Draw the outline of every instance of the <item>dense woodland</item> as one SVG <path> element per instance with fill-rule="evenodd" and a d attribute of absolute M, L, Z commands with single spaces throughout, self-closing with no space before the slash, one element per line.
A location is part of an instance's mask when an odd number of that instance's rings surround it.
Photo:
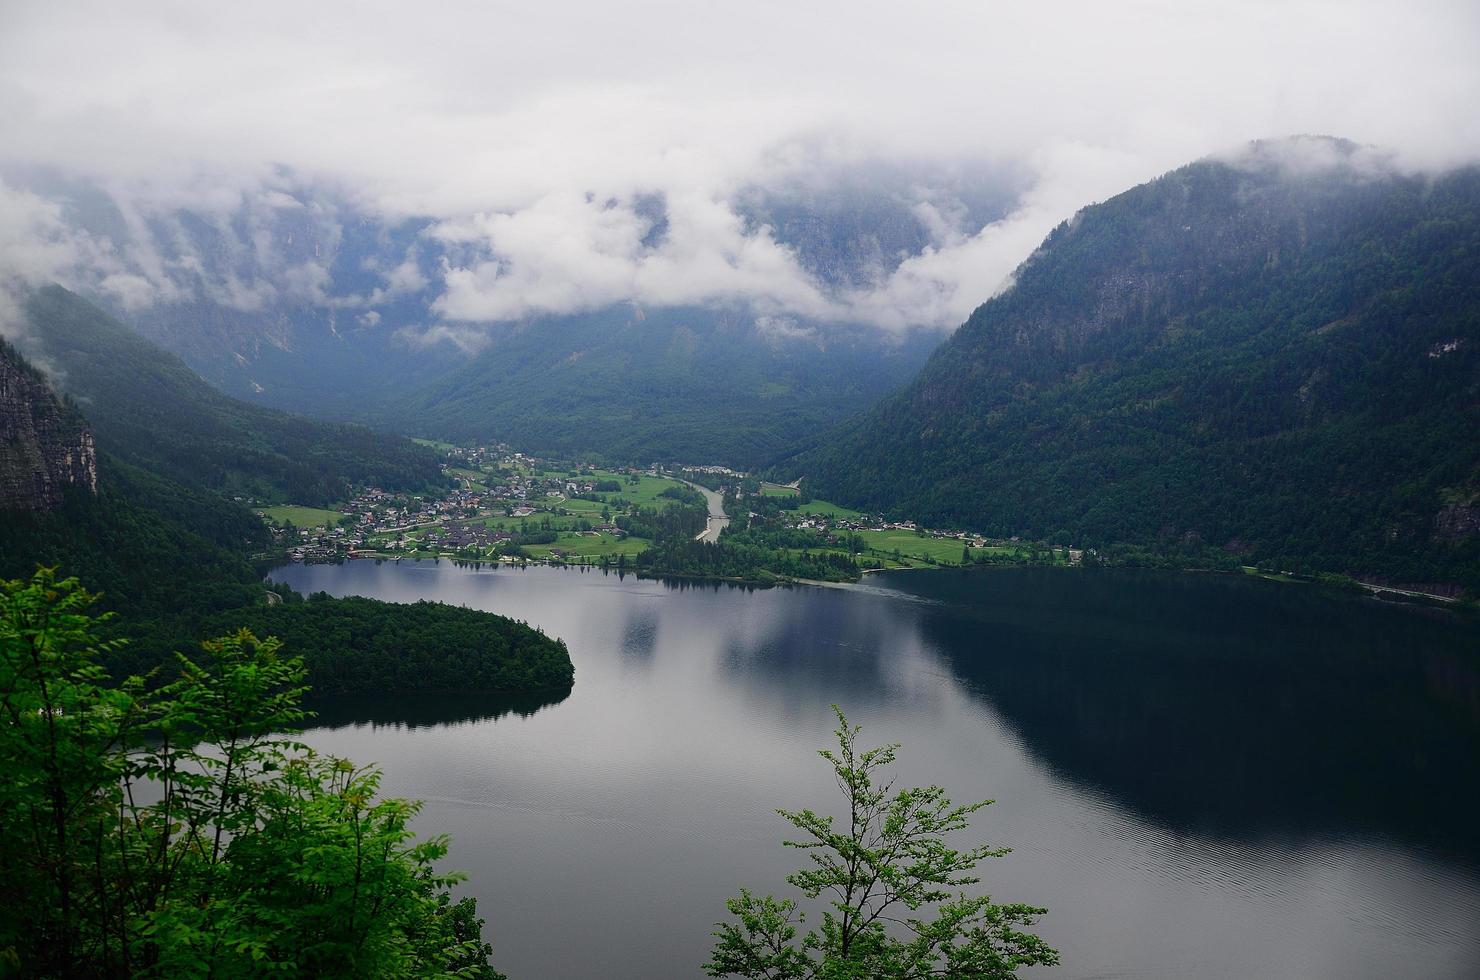
<path fill-rule="evenodd" d="M 261 519 L 202 480 L 177 482 L 104 453 L 98 455 L 98 493 L 72 486 L 55 510 L 9 510 L 0 512 L 0 578 L 26 579 L 41 565 L 81 578 L 100 593 L 96 608 L 121 615 L 96 627 L 106 639 L 126 641 L 115 654 L 114 668 L 124 674 L 146 674 L 161 666 L 166 680 L 177 652 L 194 649 L 203 636 L 228 633 L 250 622 L 264 637 L 278 630 L 291 635 L 298 652 L 308 659 L 310 676 L 322 695 L 458 690 L 500 693 L 559 690 L 570 686 L 573 668 L 563 645 L 505 617 L 435 604 L 404 606 L 365 600 L 324 598 L 267 608 L 268 594 L 251 556 L 266 546 L 269 536 Z M 324 471 L 332 481 L 349 481 L 348 473 L 332 469 Z"/>
<path fill-rule="evenodd" d="M 1299 175 L 1256 153 L 1243 165 L 1199 162 L 1084 211 L 1056 230 L 1018 271 L 1013 289 L 980 307 L 907 388 L 781 467 L 826 499 L 923 521 L 1104 549 L 1117 543 L 1154 551 L 1219 548 L 1246 564 L 1480 586 L 1480 277 L 1480 171 L 1470 169 L 1434 179 L 1337 171 Z"/>
<path fill-rule="evenodd" d="M 218 614 L 206 622 L 207 635 L 245 626 L 260 636 L 275 636 L 306 663 L 316 695 L 329 697 L 341 695 L 381 695 L 387 692 L 464 693 L 558 692 L 573 684 L 573 666 L 563 642 L 509 619 L 432 601 L 403 605 L 356 597 L 336 599 L 319 592 L 305 599 L 283 585 L 272 585 L 273 592 L 285 600 L 279 604 Z"/>
<path fill-rule="evenodd" d="M 646 311 L 624 307 L 493 329 L 487 346 L 470 363 L 411 389 L 393 386 L 364 407 L 364 417 L 381 425 L 456 442 L 505 441 L 536 453 L 583 454 L 614 461 L 725 460 L 747 468 L 767 463 L 813 432 L 861 410 L 905 380 L 920 366 L 940 335 L 920 331 L 898 342 L 871 331 L 830 331 L 824 340 L 805 331 L 767 334 L 748 310 L 664 309 Z"/>
<path fill-rule="evenodd" d="M 111 637 L 126 637 L 132 642 L 120 655 L 128 672 L 140 672 L 167 661 L 171 651 L 191 647 L 201 635 L 197 628 L 202 618 L 218 611 L 244 608 L 263 600 L 263 586 L 246 553 L 266 543 L 266 531 L 260 519 L 242 507 L 211 493 L 172 483 L 104 455 L 99 459 L 99 490 L 95 496 L 79 488 L 69 491 L 60 509 L 47 513 L 8 511 L 0 521 L 0 578 L 26 578 L 40 565 L 59 566 L 65 574 L 84 577 L 100 595 L 99 607 L 127 615 L 103 627 Z"/>
<path fill-rule="evenodd" d="M 177 358 L 69 291 L 53 285 L 35 292 L 26 304 L 28 327 L 22 342 L 27 353 L 55 371 L 63 389 L 82 405 L 101 448 L 129 462 L 172 480 L 266 501 L 325 506 L 344 499 L 352 484 L 373 484 L 392 491 L 415 491 L 443 484 L 437 452 L 406 439 L 376 433 L 361 426 L 324 423 L 253 405 L 219 393 Z"/>

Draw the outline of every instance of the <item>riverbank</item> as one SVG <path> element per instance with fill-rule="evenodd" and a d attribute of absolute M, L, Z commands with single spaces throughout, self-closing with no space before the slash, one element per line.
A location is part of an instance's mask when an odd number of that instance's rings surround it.
<path fill-rule="evenodd" d="M 707 506 L 706 529 L 694 537 L 697 540 L 712 543 L 717 542 L 721 533 L 731 523 L 723 507 L 723 496 L 701 485 L 688 481 L 682 481 L 688 486 L 698 491 L 704 496 Z"/>

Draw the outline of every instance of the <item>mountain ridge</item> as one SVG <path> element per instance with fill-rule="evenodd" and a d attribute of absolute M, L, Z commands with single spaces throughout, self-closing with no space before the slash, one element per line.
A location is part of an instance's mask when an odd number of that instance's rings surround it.
<path fill-rule="evenodd" d="M 1480 583 L 1476 506 L 1480 499 L 1480 306 L 1480 167 L 1429 178 L 1380 169 L 1361 148 L 1340 141 L 1298 140 L 1256 144 L 1241 161 L 1202 160 L 1084 210 L 1056 229 L 1018 270 L 1012 288 L 978 308 L 904 389 L 781 464 L 781 473 L 805 477 L 813 494 L 928 522 L 1088 545 L 1213 546 L 1244 559 L 1430 582 Z"/>
<path fill-rule="evenodd" d="M 33 291 L 24 304 L 28 325 L 20 340 L 24 350 L 56 368 L 63 388 L 89 412 L 99 445 L 123 459 L 173 481 L 265 500 L 326 506 L 344 498 L 353 483 L 375 483 L 387 489 L 415 491 L 442 482 L 438 454 L 400 437 L 377 433 L 360 426 L 313 421 L 238 400 L 218 391 L 177 358 L 72 292 L 54 285 Z"/>

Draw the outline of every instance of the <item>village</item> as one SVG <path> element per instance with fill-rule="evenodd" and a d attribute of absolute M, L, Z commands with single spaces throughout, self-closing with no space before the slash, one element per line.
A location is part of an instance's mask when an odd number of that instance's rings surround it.
<path fill-rule="evenodd" d="M 764 515 L 791 529 L 816 533 L 818 549 L 841 549 L 875 556 L 867 567 L 916 567 L 967 563 L 984 555 L 1022 553 L 1026 545 L 1016 539 L 997 541 L 978 533 L 930 529 L 805 498 L 796 487 L 765 483 L 726 466 L 702 465 L 603 468 L 538 458 L 502 445 L 467 447 L 437 444 L 445 453 L 443 471 L 450 482 L 441 493 L 403 494 L 365 486 L 334 510 L 280 505 L 256 507 L 273 534 L 274 558 L 306 563 L 437 558 L 484 562 L 625 565 L 651 543 L 628 530 L 637 514 L 679 504 L 687 489 L 702 485 L 724 492 L 752 521 Z M 1062 561 L 1077 564 L 1081 553 L 1063 549 Z"/>

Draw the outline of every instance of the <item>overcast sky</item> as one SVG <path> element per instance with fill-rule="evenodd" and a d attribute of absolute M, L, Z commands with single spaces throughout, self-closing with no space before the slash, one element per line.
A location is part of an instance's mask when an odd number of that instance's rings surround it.
<path fill-rule="evenodd" d="M 1077 209 L 1194 158 L 1261 137 L 1323 132 L 1393 149 L 1406 167 L 1435 168 L 1480 158 L 1480 4 L 1472 0 L 1301 0 L 1018 2 L 765 2 L 401 3 L 255 0 L 251 3 L 0 0 L 0 166 L 43 164 L 102 180 L 145 206 L 227 207 L 242 194 L 265 194 L 275 166 L 339 185 L 373 211 L 447 219 L 439 233 L 482 243 L 489 261 L 446 270 L 438 314 L 452 320 L 490 320 L 632 299 L 658 303 L 753 297 L 770 313 L 951 325 L 994 290 L 1051 226 Z M 868 160 L 1014 165 L 1027 177 L 1013 214 L 986 228 L 949 229 L 891 276 L 851 295 L 827 294 L 765 230 L 746 229 L 730 207 L 736 189 Z M 0 187 L 0 262 L 44 271 L 61 248 L 44 203 Z M 636 194 L 665 193 L 674 228 L 660 254 L 644 248 Z"/>

